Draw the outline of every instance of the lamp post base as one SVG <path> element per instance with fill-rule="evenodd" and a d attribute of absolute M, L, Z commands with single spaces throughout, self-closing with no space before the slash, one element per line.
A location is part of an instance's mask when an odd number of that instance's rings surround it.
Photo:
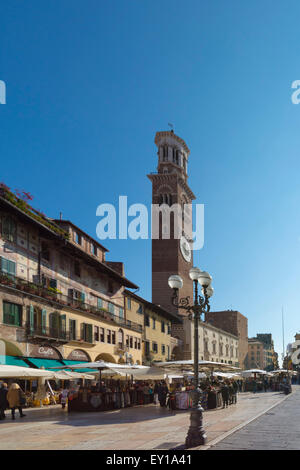
<path fill-rule="evenodd" d="M 202 409 L 196 409 L 191 412 L 191 416 L 190 418 L 191 422 L 186 439 L 185 444 L 185 448 L 189 448 L 195 447 L 206 444 L 206 436 L 205 431 L 203 427 Z"/>
<path fill-rule="evenodd" d="M 203 427 L 203 409 L 201 405 L 201 398 L 202 394 L 200 389 L 198 386 L 193 393 L 193 408 L 191 412 L 190 419 L 190 425 L 186 439 L 185 444 L 186 448 L 190 448 L 195 447 L 206 444 L 206 436 L 205 431 Z"/>

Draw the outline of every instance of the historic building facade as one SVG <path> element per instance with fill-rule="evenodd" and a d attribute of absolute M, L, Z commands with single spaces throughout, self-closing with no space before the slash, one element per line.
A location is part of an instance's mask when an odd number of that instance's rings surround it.
<path fill-rule="evenodd" d="M 29 204 L 15 195 L 2 185 L 0 200 L 0 342 L 7 356 L 45 359 L 45 366 L 49 359 L 61 361 L 68 360 L 82 361 L 103 359 L 111 362 L 126 363 L 129 352 L 132 363 L 142 363 L 142 324 L 127 320 L 123 293 L 125 288 L 138 288 L 135 284 L 128 280 L 124 275 L 122 263 L 106 262 L 106 249 L 100 244 L 69 221 L 55 221 L 34 210 Z"/>
<path fill-rule="evenodd" d="M 239 338 L 236 336 L 212 325 L 202 321 L 199 324 L 199 360 L 203 360 L 215 362 L 220 362 L 230 364 L 236 367 L 239 367 Z M 194 324 L 187 317 L 183 317 L 183 325 L 174 325 L 172 334 L 183 342 L 183 348 L 177 350 L 176 359 L 180 360 L 193 359 L 194 355 Z"/>
<path fill-rule="evenodd" d="M 142 354 L 143 364 L 147 365 L 156 361 L 165 361 L 170 360 L 176 357 L 176 350 L 183 346 L 183 342 L 171 336 L 172 325 L 182 325 L 182 319 L 176 315 L 167 311 L 159 306 L 147 301 L 138 295 L 127 290 L 124 293 L 126 298 L 125 302 L 126 318 L 142 326 L 143 330 L 143 343 Z"/>
<path fill-rule="evenodd" d="M 237 337 L 239 342 L 239 364 L 241 368 L 247 368 L 248 346 L 248 319 L 238 311 L 230 310 L 223 311 L 211 311 L 207 314 L 205 319 L 207 323 L 212 325 L 225 331 Z"/>

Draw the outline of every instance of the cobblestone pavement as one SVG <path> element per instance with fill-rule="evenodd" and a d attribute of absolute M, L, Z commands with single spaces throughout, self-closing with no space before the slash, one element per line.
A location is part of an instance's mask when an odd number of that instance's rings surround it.
<path fill-rule="evenodd" d="M 287 399 L 283 401 L 280 405 L 276 406 L 257 419 L 218 443 L 218 444 L 211 446 L 209 450 L 300 450 L 300 386 L 293 386 L 293 394 L 287 396 Z"/>
<path fill-rule="evenodd" d="M 73 413 L 69 414 L 58 405 L 50 408 L 25 410 L 26 418 L 20 418 L 16 410 L 16 421 L 11 421 L 10 412 L 6 412 L 7 418 L 0 422 L 0 449 L 22 450 L 27 449 L 40 449 L 63 450 L 78 449 L 129 450 L 158 449 L 167 450 L 184 444 L 189 424 L 189 411 L 172 411 L 152 405 L 105 412 L 91 413 Z M 254 418 L 286 398 L 282 393 L 274 392 L 252 394 L 248 393 L 238 394 L 238 403 L 225 409 L 210 410 L 204 413 L 204 424 L 207 434 L 208 443 Z"/>

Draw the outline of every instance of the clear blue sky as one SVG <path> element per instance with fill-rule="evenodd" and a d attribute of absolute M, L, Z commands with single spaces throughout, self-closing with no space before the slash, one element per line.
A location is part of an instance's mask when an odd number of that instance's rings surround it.
<path fill-rule="evenodd" d="M 151 184 L 145 174 L 156 170 L 155 131 L 168 129 L 168 122 L 174 123 L 176 133 L 185 139 L 190 149 L 189 182 L 199 202 L 205 204 L 205 247 L 196 255 L 195 264 L 213 274 L 215 292 L 212 309 L 237 309 L 248 317 L 250 337 L 259 332 L 272 332 L 278 352 L 282 353 L 281 308 L 285 309 L 286 343 L 293 340 L 293 336 L 299 329 L 300 220 L 299 211 L 300 106 L 291 103 L 291 83 L 300 78 L 300 5 L 298 1 L 268 0 L 251 1 L 147 0 L 26 0 L 10 0 L 1 3 L 0 34 L 0 78 L 7 84 L 7 105 L 0 105 L 0 133 L 1 179 L 12 188 L 25 189 L 34 195 L 33 205 L 50 216 L 59 217 L 59 212 L 94 236 L 97 222 L 96 207 L 103 202 L 116 203 L 119 195 L 128 195 L 129 202 L 151 203 Z M 117 241 L 103 242 L 110 250 L 108 259 L 125 261 L 127 277 L 140 285 L 140 294 L 151 300 L 151 244 L 147 241 Z"/>

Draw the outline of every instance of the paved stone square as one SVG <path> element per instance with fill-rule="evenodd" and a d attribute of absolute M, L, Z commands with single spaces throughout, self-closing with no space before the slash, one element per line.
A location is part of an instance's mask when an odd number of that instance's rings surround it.
<path fill-rule="evenodd" d="M 300 450 L 300 387 L 295 385 L 293 394 L 288 396 L 284 402 L 267 412 L 257 419 L 210 448 L 210 450 Z"/>
<path fill-rule="evenodd" d="M 69 413 L 58 405 L 51 408 L 25 410 L 26 417 L 21 419 L 16 411 L 16 420 L 12 421 L 8 410 L 6 420 L 0 422 L 0 449 L 19 450 L 33 450 L 37 449 L 58 450 L 84 449 L 120 450 L 171 449 L 184 444 L 189 424 L 190 411 L 171 411 L 155 405 L 150 405 L 105 412 L 92 413 Z M 283 401 L 279 408 L 283 407 L 286 397 L 281 393 L 277 392 L 256 393 L 243 393 L 238 395 L 238 403 L 225 409 L 208 410 L 204 414 L 204 426 L 206 430 L 208 445 L 240 426 L 248 422 L 277 404 Z M 300 400 L 300 392 L 294 398 Z"/>

